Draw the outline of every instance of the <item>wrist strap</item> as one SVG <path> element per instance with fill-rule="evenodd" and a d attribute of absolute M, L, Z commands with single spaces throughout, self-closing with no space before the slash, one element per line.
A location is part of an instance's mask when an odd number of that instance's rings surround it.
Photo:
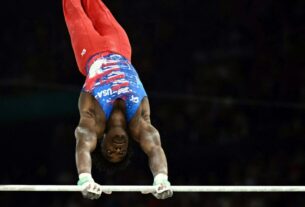
<path fill-rule="evenodd" d="M 159 181 L 168 180 L 168 175 L 161 173 L 157 174 L 154 178 L 155 183 L 156 182 Z"/>
<path fill-rule="evenodd" d="M 79 175 L 79 179 L 81 179 L 85 177 L 91 177 L 92 179 L 92 177 L 91 173 L 80 173 Z"/>
<path fill-rule="evenodd" d="M 94 181 L 90 173 L 83 173 L 79 174 L 79 179 L 77 183 L 77 185 L 83 185 L 85 183 L 92 181 Z"/>
<path fill-rule="evenodd" d="M 154 178 L 156 180 L 160 180 L 158 179 L 163 180 L 165 179 L 166 181 L 168 179 L 168 175 L 161 173 L 157 174 Z"/>

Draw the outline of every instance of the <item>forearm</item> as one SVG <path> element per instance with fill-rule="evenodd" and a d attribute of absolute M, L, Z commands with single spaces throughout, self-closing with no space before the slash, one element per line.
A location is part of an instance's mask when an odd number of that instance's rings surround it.
<path fill-rule="evenodd" d="M 78 127 L 76 130 L 75 134 L 76 138 L 76 150 L 75 154 L 77 171 L 78 171 L 78 174 L 85 173 L 91 173 L 92 163 L 91 156 L 91 152 L 95 149 L 96 145 L 96 140 L 97 138 L 95 134 L 89 130 L 84 128 Z"/>
<path fill-rule="evenodd" d="M 164 151 L 161 146 L 155 146 L 150 150 L 152 151 L 148 154 L 149 166 L 154 177 L 155 176 L 160 173 L 168 175 L 168 170 L 166 157 Z"/>
<path fill-rule="evenodd" d="M 173 192 L 170 187 L 171 184 L 168 180 L 167 162 L 166 159 L 165 154 L 161 146 L 157 146 L 159 147 L 154 147 L 154 148 L 151 153 L 151 156 L 149 156 L 150 167 L 154 177 L 153 186 L 156 186 L 156 191 L 152 194 L 158 199 L 165 199 L 172 196 Z"/>
<path fill-rule="evenodd" d="M 89 150 L 77 149 L 76 150 L 76 155 L 75 153 L 76 159 L 76 165 L 78 173 L 78 174 L 85 173 L 90 173 L 91 175 L 92 163 L 90 152 Z"/>

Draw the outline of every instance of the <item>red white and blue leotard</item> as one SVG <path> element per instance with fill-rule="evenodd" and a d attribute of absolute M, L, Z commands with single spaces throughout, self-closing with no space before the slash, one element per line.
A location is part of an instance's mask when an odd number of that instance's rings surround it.
<path fill-rule="evenodd" d="M 107 121 L 111 114 L 113 107 L 114 102 L 118 99 L 124 100 L 126 108 L 126 118 L 128 122 L 130 121 L 136 112 L 140 105 L 143 98 L 147 95 L 143 86 L 135 69 L 127 59 L 122 56 L 118 54 L 109 54 L 105 55 L 102 53 L 94 56 L 90 59 L 88 67 L 88 73 L 86 81 L 83 87 L 83 91 L 91 93 L 96 99 L 103 110 L 105 114 Z"/>

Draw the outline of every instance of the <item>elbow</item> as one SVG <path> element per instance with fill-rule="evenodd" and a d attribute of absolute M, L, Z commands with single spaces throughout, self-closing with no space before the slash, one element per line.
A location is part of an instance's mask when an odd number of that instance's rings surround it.
<path fill-rule="evenodd" d="M 140 144 L 143 151 L 149 156 L 158 152 L 162 150 L 161 142 L 159 132 L 154 128 L 150 128 L 150 130 L 149 131 L 145 131 L 145 133 L 141 134 Z"/>
<path fill-rule="evenodd" d="M 75 138 L 78 140 L 90 141 L 94 139 L 95 137 L 96 139 L 96 137 L 95 133 L 94 133 L 87 129 L 83 127 L 78 126 L 75 130 L 74 135 L 75 133 Z"/>
<path fill-rule="evenodd" d="M 150 157 L 163 150 L 162 149 L 161 143 L 159 137 L 158 140 L 154 140 L 150 142 L 150 143 L 146 145 L 145 150 L 144 150 L 148 157 Z"/>
<path fill-rule="evenodd" d="M 92 152 L 95 148 L 97 143 L 97 138 L 95 134 L 81 127 L 77 127 L 75 131 L 76 143 L 76 150 L 79 151 L 88 151 Z"/>

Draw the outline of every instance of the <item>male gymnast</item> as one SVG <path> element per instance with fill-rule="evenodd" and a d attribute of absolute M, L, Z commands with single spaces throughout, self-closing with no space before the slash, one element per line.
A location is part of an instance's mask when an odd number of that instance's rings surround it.
<path fill-rule="evenodd" d="M 86 78 L 79 100 L 80 121 L 75 131 L 76 143 L 76 164 L 79 176 L 78 185 L 83 186 L 83 197 L 91 199 L 98 199 L 103 191 L 103 187 L 94 181 L 91 174 L 92 163 L 103 161 L 103 168 L 118 169 L 125 166 L 128 161 L 129 151 L 129 138 L 131 137 L 137 142 L 148 157 L 150 169 L 154 178 L 153 185 L 157 188 L 153 195 L 159 199 L 165 199 L 173 195 L 168 178 L 168 170 L 166 157 L 161 145 L 160 136 L 157 130 L 151 123 L 149 102 L 144 88 L 135 69 L 131 63 L 131 46 L 127 35 L 106 6 L 101 0 L 63 0 L 63 10 L 73 49 L 79 70 Z"/>

